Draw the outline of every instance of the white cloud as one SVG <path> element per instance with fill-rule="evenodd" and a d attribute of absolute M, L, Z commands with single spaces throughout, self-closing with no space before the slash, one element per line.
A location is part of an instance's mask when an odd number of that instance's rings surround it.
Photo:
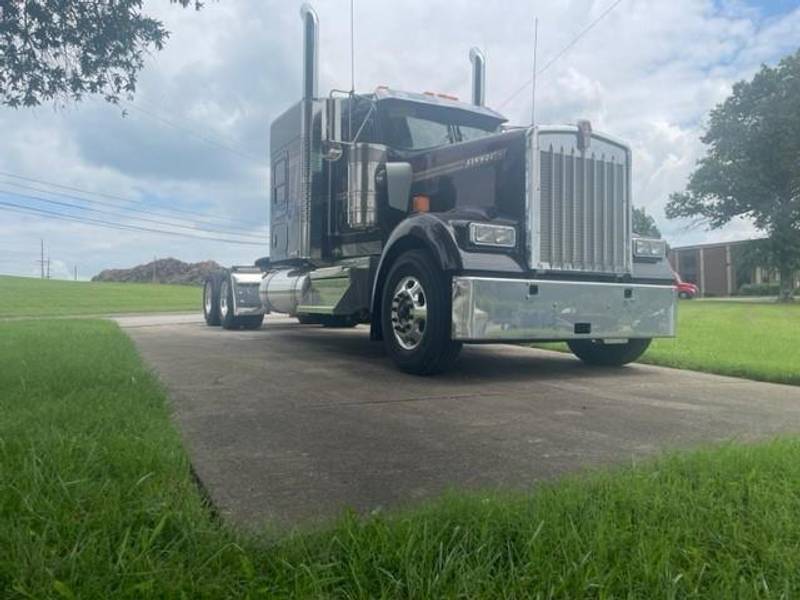
<path fill-rule="evenodd" d="M 112 107 L 94 99 L 66 109 L 0 110 L 0 169 L 82 188 L 252 222 L 254 232 L 265 223 L 267 207 L 267 151 L 269 122 L 298 98 L 300 84 L 301 38 L 298 2 L 209 2 L 200 13 L 157 0 L 149 1 L 145 10 L 163 20 L 172 33 L 166 49 L 150 58 L 134 102 L 138 108 Z M 750 4 L 712 0 L 625 0 L 544 73 L 538 83 L 537 116 L 541 122 L 571 122 L 588 116 L 597 128 L 629 141 L 634 151 L 634 201 L 652 213 L 673 244 L 752 235 L 749 224 L 738 222 L 711 234 L 664 218 L 663 207 L 670 193 L 681 189 L 704 148 L 699 141 L 705 114 L 728 94 L 734 81 L 752 76 L 761 63 L 772 63 L 795 49 L 800 38 L 800 10 L 766 18 Z M 610 0 L 569 0 L 545 3 L 488 3 L 475 0 L 416 0 L 402 3 L 356 0 L 356 87 L 367 91 L 381 84 L 414 91 L 433 90 L 469 96 L 468 48 L 479 44 L 488 56 L 488 104 L 497 106 L 530 78 L 533 18 L 538 15 L 540 30 L 539 65 L 543 65 L 610 5 Z M 248 263 L 266 250 L 93 228 L 76 223 L 49 221 L 0 211 L 0 271 L 30 272 L 35 266 L 40 236 L 47 239 L 52 255 L 69 272 L 75 263 L 82 275 L 169 255 L 187 260 L 216 259 L 225 263 Z M 349 87 L 349 3 L 342 0 L 316 1 L 321 23 L 321 90 Z M 530 92 L 527 88 L 503 108 L 514 123 L 529 121 Z"/>

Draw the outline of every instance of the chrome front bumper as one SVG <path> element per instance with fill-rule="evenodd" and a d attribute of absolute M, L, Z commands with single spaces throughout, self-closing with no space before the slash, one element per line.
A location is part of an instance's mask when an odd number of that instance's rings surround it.
<path fill-rule="evenodd" d="M 452 285 L 452 339 L 468 341 L 599 339 L 671 337 L 675 335 L 677 302 L 674 286 L 543 280 L 528 280 L 455 276 Z"/>

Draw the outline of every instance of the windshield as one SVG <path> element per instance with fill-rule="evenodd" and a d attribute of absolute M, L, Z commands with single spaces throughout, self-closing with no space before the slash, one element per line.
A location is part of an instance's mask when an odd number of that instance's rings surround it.
<path fill-rule="evenodd" d="M 457 110 L 444 110 L 411 103 L 398 103 L 388 106 L 382 106 L 380 110 L 383 120 L 384 137 L 390 146 L 406 150 L 421 150 L 476 139 L 497 133 L 499 125 L 496 121 L 479 117 L 467 111 Z"/>

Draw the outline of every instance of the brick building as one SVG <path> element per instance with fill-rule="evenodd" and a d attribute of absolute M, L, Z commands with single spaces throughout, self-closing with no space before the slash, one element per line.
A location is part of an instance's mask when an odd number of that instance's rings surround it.
<path fill-rule="evenodd" d="M 669 254 L 669 259 L 674 269 L 683 280 L 698 285 L 701 296 L 728 296 L 737 294 L 742 285 L 778 283 L 779 279 L 775 272 L 761 267 L 753 267 L 744 258 L 748 245 L 754 240 L 703 244 L 671 248 Z"/>

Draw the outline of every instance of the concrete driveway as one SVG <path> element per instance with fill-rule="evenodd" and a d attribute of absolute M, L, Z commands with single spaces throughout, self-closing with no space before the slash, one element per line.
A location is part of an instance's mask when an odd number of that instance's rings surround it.
<path fill-rule="evenodd" d="M 280 526 L 332 518 L 348 507 L 361 511 L 407 505 L 450 488 L 529 488 L 538 480 L 599 465 L 625 463 L 664 450 L 729 439 L 746 441 L 800 429 L 800 388 L 639 365 L 613 370 L 588 368 L 569 355 L 503 345 L 466 347 L 455 370 L 443 376 L 422 379 L 395 371 L 380 344 L 369 342 L 367 327 L 339 331 L 301 325 L 291 318 L 269 317 L 261 330 L 236 332 L 206 327 L 199 318 L 167 315 L 118 319 L 171 391 L 177 419 L 198 474 L 225 519 L 248 527 L 267 521 Z"/>

